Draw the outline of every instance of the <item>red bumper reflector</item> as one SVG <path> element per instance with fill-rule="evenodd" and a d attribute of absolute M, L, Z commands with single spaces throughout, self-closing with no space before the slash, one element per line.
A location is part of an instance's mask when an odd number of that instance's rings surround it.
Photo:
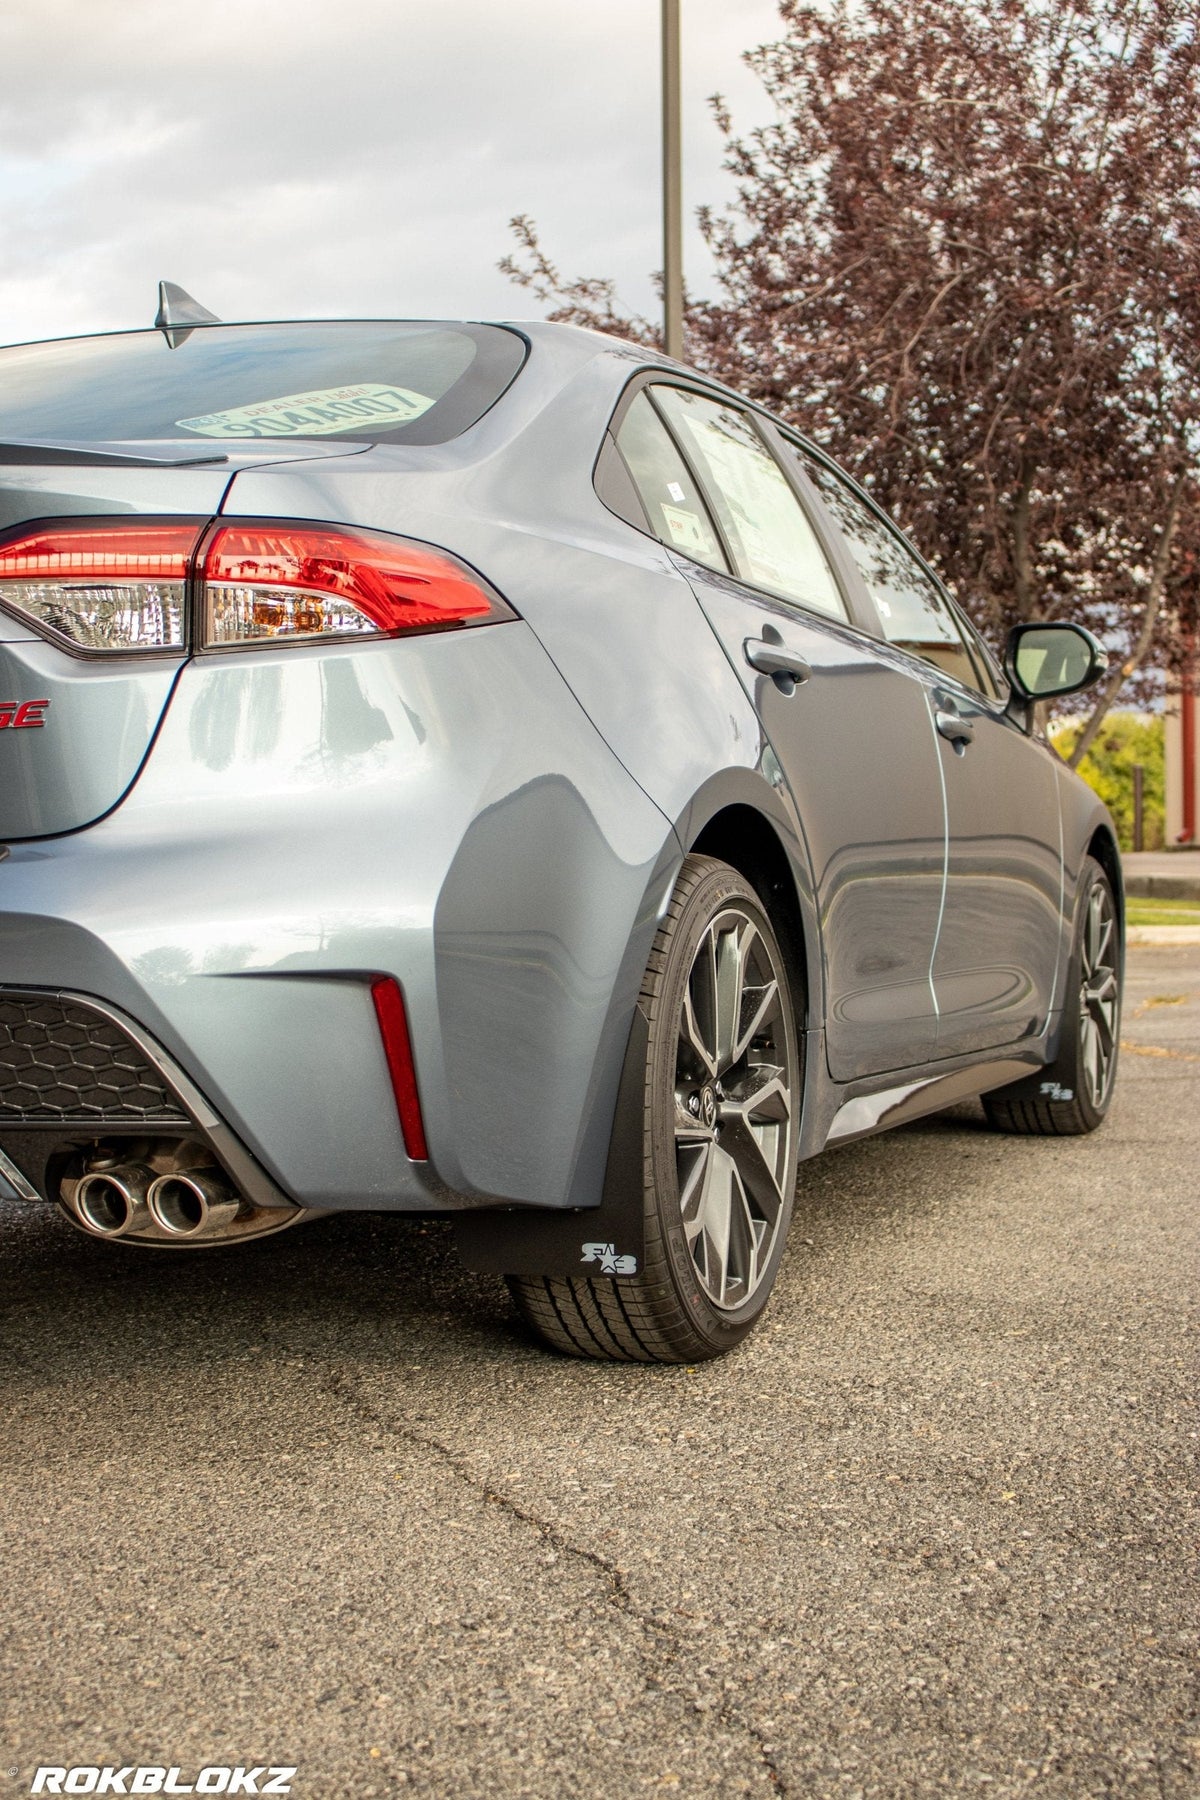
<path fill-rule="evenodd" d="M 399 985 L 393 978 L 383 977 L 372 983 L 371 991 L 407 1153 L 412 1161 L 427 1161 L 428 1156 L 405 1006 Z"/>

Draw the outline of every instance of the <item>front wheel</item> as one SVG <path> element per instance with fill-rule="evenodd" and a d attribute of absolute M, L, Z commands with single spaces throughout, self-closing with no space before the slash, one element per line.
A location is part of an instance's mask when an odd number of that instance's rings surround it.
<path fill-rule="evenodd" d="M 1102 1122 L 1110 1103 L 1117 1068 L 1122 974 L 1121 941 L 1115 897 L 1108 877 L 1099 862 L 1087 857 L 1077 897 L 1075 932 L 1068 972 L 1059 1054 L 1053 1063 L 1021 1081 L 982 1096 L 987 1119 L 998 1130 L 1021 1135 L 1080 1135 L 1093 1131 Z"/>
<path fill-rule="evenodd" d="M 795 1185 L 802 1068 L 796 1019 L 798 995 L 777 936 L 756 892 L 736 870 L 709 857 L 691 856 L 686 859 L 650 956 L 639 999 L 648 1024 L 643 1105 L 645 1252 L 642 1271 L 633 1279 L 509 1277 L 510 1288 L 522 1316 L 544 1339 L 568 1354 L 604 1360 L 694 1362 L 721 1354 L 745 1338 L 767 1306 L 783 1253 Z"/>

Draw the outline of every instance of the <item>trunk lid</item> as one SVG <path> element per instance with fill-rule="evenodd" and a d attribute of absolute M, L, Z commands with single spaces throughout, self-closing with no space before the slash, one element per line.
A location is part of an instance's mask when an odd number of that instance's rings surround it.
<path fill-rule="evenodd" d="M 7 605 L 0 589 L 0 842 L 72 831 L 93 823 L 118 804 L 138 775 L 188 652 L 184 648 L 158 653 L 80 653 L 43 634 Z M 150 445 L 0 446 L 0 540 L 38 521 L 132 515 L 184 517 L 206 520 L 216 515 L 233 473 L 248 464 L 330 457 L 329 444 L 204 444 L 199 451 L 213 460 L 196 464 L 197 445 Z"/>

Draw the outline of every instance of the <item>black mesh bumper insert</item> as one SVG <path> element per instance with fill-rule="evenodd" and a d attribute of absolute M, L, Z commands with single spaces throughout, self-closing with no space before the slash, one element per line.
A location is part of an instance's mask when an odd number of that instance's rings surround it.
<path fill-rule="evenodd" d="M 0 994 L 0 1123 L 34 1124 L 66 1122 L 187 1123 L 187 1116 L 142 1051 L 116 1022 L 83 1006 L 53 996 L 13 998 Z"/>

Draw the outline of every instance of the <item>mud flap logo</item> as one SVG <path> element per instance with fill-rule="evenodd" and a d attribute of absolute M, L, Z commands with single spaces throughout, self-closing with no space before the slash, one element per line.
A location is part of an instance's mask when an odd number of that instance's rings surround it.
<path fill-rule="evenodd" d="M 632 1275 L 637 1273 L 637 1258 L 631 1254 L 618 1255 L 615 1244 L 611 1243 L 585 1243 L 582 1247 L 582 1262 L 587 1263 L 599 1263 L 601 1273 L 608 1275 Z"/>

